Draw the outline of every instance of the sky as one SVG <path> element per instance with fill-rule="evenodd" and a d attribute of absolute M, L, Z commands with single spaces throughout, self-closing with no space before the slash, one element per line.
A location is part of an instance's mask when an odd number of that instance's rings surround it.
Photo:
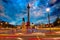
<path fill-rule="evenodd" d="M 28 11 L 27 6 L 29 3 L 30 9 L 30 23 L 35 23 L 33 24 L 42 23 L 47 24 L 48 22 L 48 15 L 49 12 L 50 17 L 50 23 L 53 23 L 56 19 L 58 14 L 59 16 L 60 12 L 60 0 L 0 0 L 0 20 L 8 22 L 11 24 L 16 25 L 21 25 L 22 23 L 22 18 L 25 18 L 25 22 L 27 22 L 27 13 Z M 48 12 L 46 10 L 48 8 L 50 8 L 50 11 Z"/>

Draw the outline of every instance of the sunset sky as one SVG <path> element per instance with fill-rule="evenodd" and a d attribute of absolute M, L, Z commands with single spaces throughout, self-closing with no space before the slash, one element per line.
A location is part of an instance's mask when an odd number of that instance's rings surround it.
<path fill-rule="evenodd" d="M 25 22 L 27 22 L 27 6 L 29 3 L 30 7 L 30 22 L 35 24 L 40 23 L 44 23 L 44 24 L 48 23 L 48 12 L 45 11 L 47 10 L 45 9 L 50 8 L 49 15 L 50 13 L 50 22 L 53 23 L 57 17 L 58 14 L 59 16 L 60 12 L 60 0 L 0 0 L 0 20 L 9 22 L 11 24 L 15 25 L 19 25 L 23 22 L 22 21 L 23 16 L 25 18 Z"/>

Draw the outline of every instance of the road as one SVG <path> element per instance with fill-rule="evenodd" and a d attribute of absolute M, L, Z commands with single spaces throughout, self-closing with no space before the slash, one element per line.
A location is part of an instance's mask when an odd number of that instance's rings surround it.
<path fill-rule="evenodd" d="M 50 30 L 46 30 L 45 29 L 44 30 L 42 29 L 42 30 L 35 30 L 35 29 L 33 29 L 33 33 L 31 33 L 32 31 L 31 30 L 28 30 L 29 33 L 20 33 L 20 30 L 17 30 L 16 32 L 14 31 L 14 32 L 11 30 L 2 31 L 0 30 L 0 40 L 60 40 L 60 31 L 54 31 L 55 29 L 51 31 Z M 12 32 L 13 32 L 13 33 Z M 8 33 L 8 34 L 7 34 Z M 30 33 L 30 34 L 29 34 Z"/>
<path fill-rule="evenodd" d="M 0 35 L 0 40 L 60 40 L 60 34 L 58 35 L 59 34 L 55 35 L 57 34 L 51 34 L 39 33 L 33 33 L 29 34 L 21 33 L 17 33 L 19 34 L 15 34 L 11 35 L 13 34 L 5 35 L 6 36 L 2 35 L 4 36 Z"/>
<path fill-rule="evenodd" d="M 0 40 L 60 40 L 60 37 L 43 37 L 43 38 L 40 36 L 23 36 L 19 37 L 0 37 Z"/>

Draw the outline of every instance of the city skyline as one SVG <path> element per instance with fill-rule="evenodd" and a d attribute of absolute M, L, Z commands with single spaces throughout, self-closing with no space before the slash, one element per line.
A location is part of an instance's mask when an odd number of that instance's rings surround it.
<path fill-rule="evenodd" d="M 54 22 L 57 17 L 57 16 L 60 12 L 60 0 L 32 0 L 34 1 L 30 0 L 0 0 L 0 5 L 1 3 L 0 8 L 0 18 L 1 20 L 9 22 L 10 24 L 17 25 L 15 24 L 19 25 L 22 24 L 22 18 L 25 18 L 25 22 L 27 22 L 27 12 L 28 14 L 27 9 L 28 11 L 27 6 L 29 3 L 30 7 L 30 22 L 35 24 L 38 23 L 46 23 L 44 24 L 48 23 L 48 12 L 45 11 L 47 10 L 45 9 L 50 8 L 49 15 L 50 13 L 50 21 L 51 23 Z"/>

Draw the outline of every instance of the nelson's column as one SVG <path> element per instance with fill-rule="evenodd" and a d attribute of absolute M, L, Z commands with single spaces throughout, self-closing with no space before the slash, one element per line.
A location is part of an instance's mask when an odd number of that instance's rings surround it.
<path fill-rule="evenodd" d="M 30 27 L 30 15 L 29 10 L 30 12 L 30 8 L 29 3 L 27 7 L 28 11 L 28 16 L 27 14 L 28 18 L 27 25 L 26 24 L 28 30 Z"/>

